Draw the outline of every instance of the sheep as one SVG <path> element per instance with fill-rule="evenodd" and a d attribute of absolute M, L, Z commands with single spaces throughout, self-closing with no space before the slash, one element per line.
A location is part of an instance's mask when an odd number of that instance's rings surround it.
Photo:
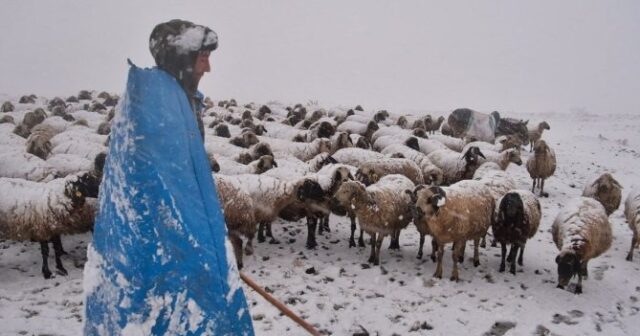
<path fill-rule="evenodd" d="M 264 175 L 246 174 L 238 175 L 215 175 L 218 176 L 223 176 L 226 180 L 244 190 L 249 194 L 254 204 L 253 210 L 256 222 L 259 224 L 258 235 L 258 242 L 265 242 L 265 227 L 266 229 L 266 236 L 272 237 L 270 243 L 279 243 L 273 236 L 271 230 L 271 223 L 277 218 L 280 211 L 296 200 L 296 187 L 293 183 Z"/>
<path fill-rule="evenodd" d="M 558 266 L 558 288 L 565 288 L 573 276 L 578 276 L 578 283 L 575 289 L 575 294 L 582 294 L 582 279 L 588 277 L 587 267 L 590 260 L 599 256 L 608 250 L 612 242 L 612 230 L 604 207 L 597 201 L 591 198 L 579 197 L 570 201 L 558 214 L 553 222 L 551 230 L 554 243 L 560 252 L 555 259 Z"/>
<path fill-rule="evenodd" d="M 230 138 L 231 136 L 229 129 L 229 126 L 225 124 L 219 124 L 213 128 L 214 130 L 214 135 L 219 137 Z"/>
<path fill-rule="evenodd" d="M 499 272 L 505 272 L 505 257 L 508 243 L 512 245 L 507 259 L 510 263 L 510 273 L 516 275 L 516 258 L 520 249 L 520 253 L 517 262 L 521 267 L 523 264 L 523 254 L 525 247 L 526 241 L 534 236 L 539 226 L 541 217 L 541 210 L 540 203 L 536 196 L 527 190 L 512 190 L 504 195 L 497 203 L 498 207 L 495 221 L 492 226 L 492 230 L 496 241 L 501 244 L 501 262 Z"/>
<path fill-rule="evenodd" d="M 549 147 L 544 140 L 538 140 L 534 146 L 534 155 L 529 157 L 526 164 L 529 174 L 533 181 L 532 192 L 535 192 L 535 187 L 538 186 L 540 190 L 540 196 L 548 197 L 548 193 L 544 193 L 544 181 L 546 179 L 554 174 L 556 167 L 556 158 L 555 153 L 552 148 Z"/>
<path fill-rule="evenodd" d="M 541 139 L 544 130 L 550 130 L 550 126 L 549 125 L 546 121 L 541 121 L 538 125 L 531 127 L 530 125 L 528 128 L 528 138 L 530 145 L 530 152 L 533 151 L 534 146 L 537 141 Z"/>
<path fill-rule="evenodd" d="M 465 151 L 468 147 L 475 146 L 482 150 L 490 150 L 496 152 L 501 152 L 510 148 L 514 148 L 519 150 L 522 144 L 520 140 L 516 136 L 512 135 L 504 135 L 496 137 L 494 144 L 482 141 L 472 141 L 465 144 L 463 150 L 461 151 Z"/>
<path fill-rule="evenodd" d="M 21 151 L 2 151 L 0 154 L 0 177 L 11 178 L 19 178 L 36 182 L 45 182 L 54 179 L 58 174 L 51 165 L 37 156 Z"/>
<path fill-rule="evenodd" d="M 411 198 L 406 194 L 405 190 L 414 188 L 414 184 L 407 178 L 401 175 L 394 174 L 385 176 L 376 183 L 368 187 L 358 181 L 347 181 L 342 184 L 334 196 L 339 204 L 352 209 L 356 215 L 361 228 L 372 236 L 371 253 L 368 261 L 377 266 L 380 262 L 380 249 L 385 236 L 390 235 L 397 238 L 400 231 L 407 226 L 412 219 L 410 206 Z"/>
<path fill-rule="evenodd" d="M 371 145 L 369 140 L 368 140 L 364 137 L 358 134 L 350 134 L 349 136 L 351 140 L 355 145 L 353 146 L 355 147 L 363 149 L 371 149 Z"/>
<path fill-rule="evenodd" d="M 225 175 L 252 174 L 261 174 L 265 172 L 274 167 L 278 167 L 277 163 L 271 155 L 262 155 L 258 160 L 253 161 L 246 165 L 239 163 L 229 158 L 219 157 L 216 161 L 219 165 L 218 172 Z"/>
<path fill-rule="evenodd" d="M 4 116 L 0 117 L 0 124 L 6 123 L 11 124 L 15 124 L 13 116 L 9 115 L 2 115 Z"/>
<path fill-rule="evenodd" d="M 90 92 L 87 90 L 82 90 L 78 92 L 77 98 L 80 100 L 90 100 L 92 99 L 91 92 Z"/>
<path fill-rule="evenodd" d="M 433 152 L 427 156 L 432 163 L 443 171 L 443 179 L 445 184 L 452 184 L 461 180 L 472 178 L 475 171 L 479 165 L 479 158 L 485 158 L 482 152 L 476 147 L 471 147 L 463 154 L 462 154 L 449 150 L 438 150 Z"/>
<path fill-rule="evenodd" d="M 326 120 L 324 118 L 317 121 L 309 126 L 309 130 L 306 136 L 307 137 L 307 141 L 311 141 L 317 138 L 330 138 L 336 134 L 336 127 L 334 122 Z"/>
<path fill-rule="evenodd" d="M 366 161 L 359 166 L 356 176 L 360 182 L 364 183 L 367 186 L 375 183 L 384 176 L 392 174 L 401 174 L 408 178 L 415 184 L 424 184 L 424 178 L 420 167 L 412 160 L 404 158 L 385 158 L 382 159 Z"/>
<path fill-rule="evenodd" d="M 40 158 L 44 160 L 50 155 L 52 147 L 51 139 L 57 134 L 56 130 L 54 128 L 47 125 L 37 125 L 32 131 L 26 142 L 26 152 L 35 155 Z"/>
<path fill-rule="evenodd" d="M 248 131 L 230 139 L 229 142 L 230 143 L 236 146 L 238 146 L 244 148 L 248 148 L 253 145 L 258 143 L 260 141 L 255 133 L 251 131 Z"/>
<path fill-rule="evenodd" d="M 344 148 L 335 152 L 331 156 L 336 162 L 349 165 L 358 167 L 363 163 L 367 161 L 372 160 L 381 159 L 385 157 L 384 155 L 376 152 L 359 148 Z"/>
<path fill-rule="evenodd" d="M 457 152 L 462 152 L 467 144 L 464 140 L 450 136 L 446 135 L 433 135 L 429 137 L 429 139 L 438 141 L 450 149 Z"/>
<path fill-rule="evenodd" d="M 276 153 L 276 158 L 279 155 L 291 155 L 303 161 L 309 160 L 321 153 L 331 153 L 331 140 L 323 138 L 318 138 L 309 143 L 300 143 L 290 142 L 285 140 L 271 139 L 262 137 L 261 140 L 269 143 L 274 153 Z"/>
<path fill-rule="evenodd" d="M 446 146 L 442 143 L 436 140 L 428 139 L 423 139 L 415 137 L 411 137 L 416 140 L 417 148 L 413 148 L 418 150 L 424 154 L 428 155 L 436 151 L 443 150 L 452 150 Z"/>
<path fill-rule="evenodd" d="M 632 261 L 634 248 L 638 248 L 640 240 L 638 234 L 640 230 L 640 188 L 633 188 L 625 200 L 625 209 L 624 213 L 629 226 L 632 231 L 633 235 L 630 250 L 626 258 L 627 261 Z"/>
<path fill-rule="evenodd" d="M 214 178 L 219 200 L 222 207 L 229 238 L 233 248 L 238 269 L 243 269 L 243 254 L 249 255 L 253 255 L 253 239 L 257 230 L 257 223 L 255 219 L 254 207 L 254 203 L 249 193 L 239 186 L 227 180 L 224 175 L 215 175 Z M 244 254 L 242 247 L 243 243 L 242 236 L 247 237 L 247 242 L 244 249 Z"/>
<path fill-rule="evenodd" d="M 5 101 L 0 108 L 0 112 L 13 112 L 15 108 L 13 104 L 9 101 Z"/>
<path fill-rule="evenodd" d="M 442 262 L 444 251 L 444 244 L 452 242 L 454 247 L 453 258 L 453 270 L 451 276 L 451 281 L 457 281 L 459 277 L 457 264 L 463 254 L 463 250 L 468 240 L 474 240 L 474 266 L 479 266 L 479 241 L 485 235 L 493 220 L 495 209 L 495 202 L 488 189 L 482 182 L 471 180 L 464 180 L 448 187 L 424 187 L 418 186 L 413 192 L 409 191 L 415 204 L 414 215 L 414 223 L 417 227 L 423 226 L 422 232 L 427 232 L 431 234 L 436 243 L 438 252 L 437 257 L 438 264 L 434 276 L 440 278 L 442 277 Z M 424 242 L 424 236 L 421 232 L 421 242 Z"/>
<path fill-rule="evenodd" d="M 406 129 L 396 126 L 390 126 L 386 127 L 382 127 L 371 135 L 371 140 L 374 144 L 378 138 L 384 136 L 397 136 L 401 135 L 408 136 L 415 135 L 416 130 Z M 425 137 L 424 134 L 420 137 Z"/>
<path fill-rule="evenodd" d="M 242 151 L 234 157 L 234 160 L 238 162 L 243 164 L 247 164 L 258 159 L 264 155 L 269 155 L 274 156 L 274 154 L 270 147 L 268 143 L 260 142 L 246 150 Z"/>
<path fill-rule="evenodd" d="M 91 160 L 96 157 L 99 153 L 104 152 L 107 150 L 105 145 L 89 141 L 85 142 L 80 142 L 76 140 L 70 140 L 61 142 L 54 146 L 51 150 L 51 154 L 73 154 Z"/>
<path fill-rule="evenodd" d="M 397 156 L 401 155 L 402 157 L 413 161 L 419 166 L 422 172 L 425 184 L 430 185 L 439 185 L 443 183 L 444 175 L 442 170 L 431 162 L 425 154 L 401 144 L 396 144 L 386 147 L 381 154 Z"/>
<path fill-rule="evenodd" d="M 497 163 L 501 170 L 506 170 L 509 164 L 513 163 L 517 165 L 522 165 L 522 159 L 521 161 L 520 150 L 512 148 L 499 153 L 488 150 L 483 150 L 482 152 L 485 158 L 479 159 L 480 165 L 486 162 L 492 162 Z"/>
<path fill-rule="evenodd" d="M 354 145 L 348 133 L 344 132 L 339 132 L 331 136 L 331 149 L 330 153 L 332 154 L 336 152 L 338 150 L 344 148 L 349 148 L 354 147 Z"/>
<path fill-rule="evenodd" d="M 401 134 L 395 135 L 386 135 L 377 137 L 373 142 L 372 149 L 376 151 L 380 152 L 386 147 L 395 144 L 400 143 L 404 143 L 412 136 Z"/>
<path fill-rule="evenodd" d="M 19 241 L 32 240 L 40 242 L 43 260 L 42 273 L 45 279 L 49 279 L 52 274 L 48 266 L 48 255 L 49 251 L 48 242 L 53 242 L 55 254 L 57 272 L 65 276 L 67 272 L 61 262 L 60 257 L 63 252 L 60 235 L 86 232 L 92 228 L 96 208 L 94 202 L 87 202 L 88 197 L 97 198 L 99 181 L 89 173 L 84 173 L 53 180 L 47 183 L 34 182 L 21 179 L 5 178 L 0 178 L 0 192 L 3 196 L 0 205 L 0 237 Z"/>
<path fill-rule="evenodd" d="M 379 125 L 375 121 L 371 120 L 366 124 L 354 121 L 346 121 L 337 127 L 337 131 L 342 131 L 347 132 L 351 134 L 356 133 L 354 134 L 359 134 L 370 140 L 374 132 L 380 129 Z"/>
<path fill-rule="evenodd" d="M 424 130 L 430 134 L 435 134 L 436 131 L 440 129 L 441 126 L 445 120 L 444 116 L 440 116 L 435 122 L 433 122 L 429 128 Z"/>
<path fill-rule="evenodd" d="M 605 173 L 587 183 L 581 196 L 594 198 L 600 202 L 605 208 L 607 216 L 611 215 L 620 206 L 622 195 L 622 186 L 613 177 L 610 173 Z"/>
<path fill-rule="evenodd" d="M 363 124 L 367 124 L 368 122 L 373 121 L 377 123 L 381 122 L 385 120 L 389 117 L 389 113 L 385 110 L 381 110 L 373 115 L 372 117 L 368 116 L 360 115 L 351 115 L 346 118 L 346 121 L 351 121 L 358 122 Z"/>

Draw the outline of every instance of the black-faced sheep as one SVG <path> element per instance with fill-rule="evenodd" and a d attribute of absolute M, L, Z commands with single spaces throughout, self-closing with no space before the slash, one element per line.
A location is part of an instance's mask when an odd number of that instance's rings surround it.
<path fill-rule="evenodd" d="M 612 214 L 620 205 L 622 197 L 622 186 L 613 177 L 610 173 L 605 173 L 597 178 L 587 183 L 581 196 L 594 198 L 601 203 L 604 207 L 608 216 Z"/>
<path fill-rule="evenodd" d="M 556 158 L 555 153 L 552 148 L 551 149 L 543 139 L 536 142 L 534 149 L 534 155 L 530 156 L 526 163 L 527 169 L 533 181 L 532 192 L 534 192 L 537 185 L 540 190 L 540 196 L 547 196 L 549 195 L 544 193 L 544 183 L 546 179 L 554 174 L 556 167 Z"/>
<path fill-rule="evenodd" d="M 498 209 L 495 221 L 492 227 L 493 234 L 496 241 L 501 244 L 501 262 L 499 271 L 504 273 L 505 267 L 505 259 L 507 248 L 507 244 L 511 244 L 511 248 L 507 259 L 510 263 L 510 272 L 515 275 L 516 273 L 516 258 L 520 249 L 520 253 L 517 262 L 521 267 L 523 264 L 523 257 L 526 241 L 534 236 L 539 226 L 541 218 L 541 209 L 540 204 L 536 196 L 527 190 L 512 190 L 503 196 L 498 202 Z"/>
<path fill-rule="evenodd" d="M 552 229 L 553 240 L 560 252 L 555 259 L 558 266 L 558 288 L 564 288 L 574 276 L 578 275 L 578 283 L 575 289 L 576 294 L 582 293 L 582 279 L 588 275 L 587 269 L 589 260 L 597 257 L 608 250 L 612 242 L 612 231 L 604 207 L 597 201 L 591 198 L 580 197 L 570 201 L 558 214 L 553 223 Z"/>

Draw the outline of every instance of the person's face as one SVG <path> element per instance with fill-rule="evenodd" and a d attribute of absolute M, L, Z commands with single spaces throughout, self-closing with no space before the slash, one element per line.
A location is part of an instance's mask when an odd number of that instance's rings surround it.
<path fill-rule="evenodd" d="M 207 51 L 205 52 L 200 52 L 197 57 L 196 60 L 194 68 L 194 75 L 197 81 L 199 81 L 204 74 L 204 73 L 212 71 L 211 70 L 209 59 L 210 53 L 211 52 Z"/>

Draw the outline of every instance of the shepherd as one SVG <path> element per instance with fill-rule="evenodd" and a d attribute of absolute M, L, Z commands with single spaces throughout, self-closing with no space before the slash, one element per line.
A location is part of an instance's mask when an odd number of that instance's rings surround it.
<path fill-rule="evenodd" d="M 110 144 L 99 199 L 99 209 L 84 271 L 85 311 L 84 335 L 254 335 L 253 327 L 233 255 L 203 142 L 202 95 L 197 89 L 203 74 L 211 70 L 208 56 L 218 45 L 218 37 L 212 29 L 183 20 L 173 20 L 156 25 L 150 37 L 150 49 L 156 63 L 154 68 L 140 68 L 130 63 L 126 91 L 113 121 Z"/>

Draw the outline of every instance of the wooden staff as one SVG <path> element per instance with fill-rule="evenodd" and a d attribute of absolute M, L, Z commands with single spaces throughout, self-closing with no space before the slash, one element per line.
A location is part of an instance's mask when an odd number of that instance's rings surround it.
<path fill-rule="evenodd" d="M 290 318 L 307 331 L 312 335 L 317 336 L 321 336 L 321 334 L 311 325 L 291 311 L 286 306 L 264 290 L 250 278 L 242 272 L 239 272 L 242 280 L 253 289 L 284 314 Z"/>

